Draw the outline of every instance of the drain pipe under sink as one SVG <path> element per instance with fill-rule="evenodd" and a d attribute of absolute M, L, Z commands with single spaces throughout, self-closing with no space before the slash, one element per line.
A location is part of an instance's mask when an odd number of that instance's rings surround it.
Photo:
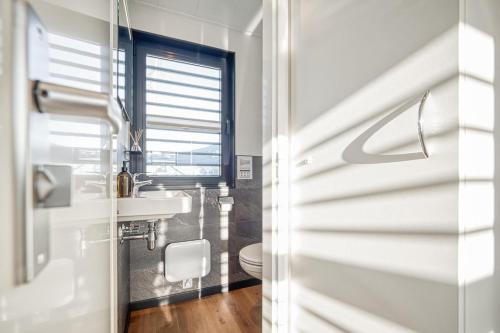
<path fill-rule="evenodd" d="M 156 247 L 156 238 L 157 240 L 156 231 L 156 221 L 148 221 L 148 232 L 139 233 L 139 226 L 120 226 L 118 233 L 120 240 L 120 244 L 124 244 L 124 241 L 130 240 L 145 239 L 147 242 L 147 246 L 148 250 L 153 251 Z"/>

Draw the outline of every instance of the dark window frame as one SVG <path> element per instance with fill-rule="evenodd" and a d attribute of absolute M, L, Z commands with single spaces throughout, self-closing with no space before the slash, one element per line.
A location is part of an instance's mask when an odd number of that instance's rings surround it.
<path fill-rule="evenodd" d="M 144 155 L 131 155 L 131 171 L 139 173 L 145 172 L 146 168 L 145 132 L 146 128 L 146 105 L 145 101 L 146 89 L 146 70 L 146 55 L 168 55 L 170 59 L 176 59 L 221 68 L 221 176 L 217 177 L 191 176 L 156 176 L 150 177 L 153 181 L 153 185 L 143 188 L 147 190 L 171 186 L 180 187 L 191 187 L 199 185 L 206 187 L 218 187 L 222 182 L 232 188 L 235 183 L 235 138 L 234 129 L 235 107 L 235 53 L 194 43 L 133 30 L 133 115 L 132 130 L 144 129 L 144 134 L 141 140 L 141 146 Z"/>

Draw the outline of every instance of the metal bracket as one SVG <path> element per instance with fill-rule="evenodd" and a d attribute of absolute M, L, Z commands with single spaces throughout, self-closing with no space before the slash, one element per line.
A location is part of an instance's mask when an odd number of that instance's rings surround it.
<path fill-rule="evenodd" d="M 221 212 L 228 212 L 232 210 L 232 206 L 234 205 L 234 198 L 231 196 L 219 196 L 218 198 L 219 208 Z"/>

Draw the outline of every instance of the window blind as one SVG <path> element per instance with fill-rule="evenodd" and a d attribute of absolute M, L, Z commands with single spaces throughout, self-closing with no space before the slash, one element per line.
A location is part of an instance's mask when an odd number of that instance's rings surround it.
<path fill-rule="evenodd" d="M 150 55 L 146 55 L 146 80 L 145 84 L 146 122 L 145 140 L 146 154 L 146 172 L 157 176 L 180 177 L 191 177 L 195 176 L 216 177 L 221 177 L 221 69 L 204 66 L 198 64 Z"/>

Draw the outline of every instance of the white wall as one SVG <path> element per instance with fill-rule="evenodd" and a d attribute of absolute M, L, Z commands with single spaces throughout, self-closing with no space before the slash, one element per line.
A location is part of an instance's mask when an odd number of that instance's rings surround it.
<path fill-rule="evenodd" d="M 262 147 L 261 143 L 262 137 L 261 113 L 262 103 L 262 38 L 258 36 L 253 36 L 215 24 L 199 20 L 195 18 L 177 14 L 154 7 L 137 3 L 129 0 L 130 21 L 133 28 L 148 32 L 206 45 L 235 52 L 236 80 L 236 113 L 235 117 L 236 125 L 236 155 L 251 155 L 258 156 L 262 155 Z"/>
<path fill-rule="evenodd" d="M 500 250 L 498 213 L 500 180 L 496 172 L 500 159 L 499 137 L 500 88 L 497 81 L 500 62 L 500 3 L 496 1 L 420 0 L 407 3 L 396 1 L 342 1 L 292 1 L 291 126 L 292 130 L 291 193 L 291 331 L 416 332 L 494 332 L 499 331 L 500 285 L 498 273 Z M 430 157 L 423 159 L 416 136 L 416 123 L 419 98 L 427 88 L 431 91 L 423 111 L 423 130 Z"/>
<path fill-rule="evenodd" d="M 110 5 L 109 1 L 97 0 L 88 0 L 84 1 L 76 0 L 35 0 L 32 2 L 41 2 L 41 1 L 52 4 L 59 7 L 68 9 L 84 15 L 90 17 L 96 18 L 105 21 L 109 21 L 109 15 Z"/>
<path fill-rule="evenodd" d="M 463 271 L 463 290 L 465 297 L 465 327 L 467 333 L 482 332 L 498 332 L 500 328 L 500 269 L 500 220 L 498 215 L 500 206 L 500 179 L 498 173 L 500 162 L 500 88 L 499 80 L 500 56 L 500 2 L 496 0 L 475 1 L 467 0 L 464 4 L 463 28 L 460 37 L 461 46 L 460 53 L 461 90 L 460 115 L 460 206 L 459 217 L 464 236 L 462 253 Z"/>

